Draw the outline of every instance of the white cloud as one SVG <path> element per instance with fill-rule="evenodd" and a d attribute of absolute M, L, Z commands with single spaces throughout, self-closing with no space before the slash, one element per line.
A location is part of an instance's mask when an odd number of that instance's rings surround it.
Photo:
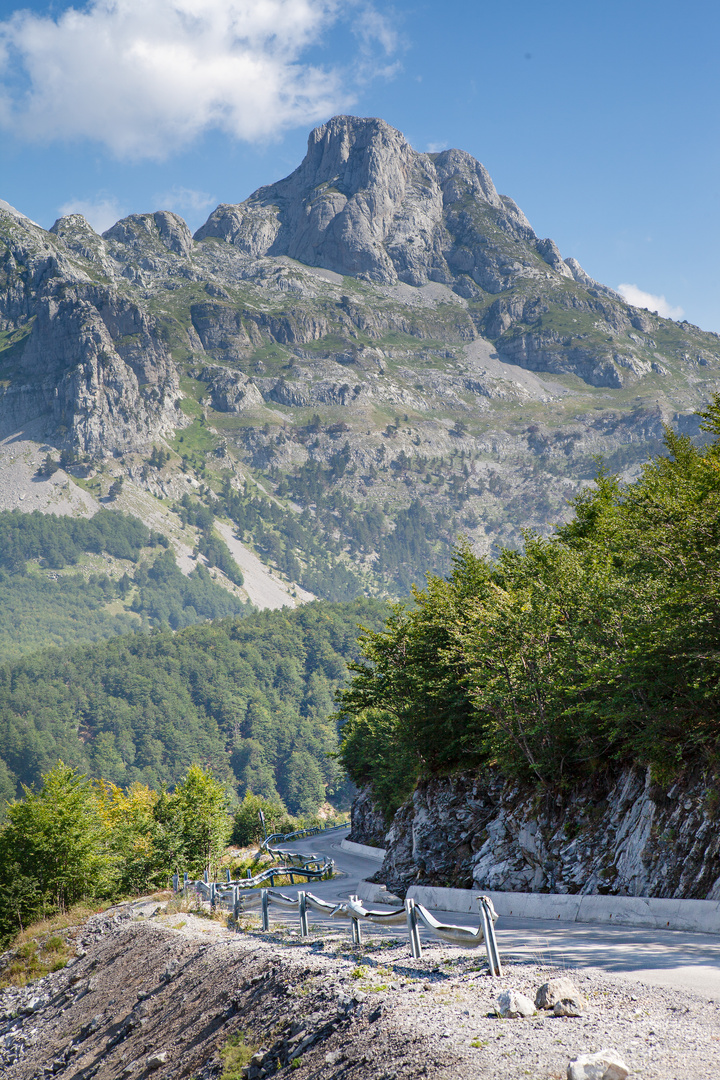
<path fill-rule="evenodd" d="M 77 199 L 66 202 L 59 208 L 60 216 L 78 213 L 83 215 L 97 233 L 102 233 L 108 229 L 127 213 L 126 209 L 121 205 L 115 197 L 110 195 L 100 194 L 96 198 L 87 200 Z"/>
<path fill-rule="evenodd" d="M 644 308 L 657 313 L 662 317 L 674 319 L 680 319 L 684 314 L 683 307 L 670 305 L 664 295 L 655 295 L 644 291 L 634 284 L 623 283 L 617 286 L 617 290 L 628 303 L 639 308 Z"/>
<path fill-rule="evenodd" d="M 217 197 L 209 193 L 177 185 L 154 196 L 154 203 L 160 209 L 173 211 L 180 214 L 200 214 L 217 205 Z"/>
<path fill-rule="evenodd" d="M 448 141 L 441 141 L 439 142 L 429 142 L 427 145 L 427 153 L 434 154 L 439 153 L 448 148 Z"/>
<path fill-rule="evenodd" d="M 396 42 L 389 22 L 372 7 L 371 0 L 92 0 L 82 9 L 67 8 L 57 18 L 20 10 L 0 24 L 0 123 L 18 136 L 36 140 L 89 138 L 103 143 L 118 157 L 162 159 L 212 127 L 238 138 L 263 142 L 288 126 L 315 122 L 352 105 L 354 83 L 368 77 L 368 42 L 374 41 L 378 70 L 387 73 L 386 61 Z M 307 49 L 320 46 L 327 30 L 342 19 L 350 19 L 361 40 L 358 57 L 351 58 L 345 69 L 325 68 L 303 61 Z"/>

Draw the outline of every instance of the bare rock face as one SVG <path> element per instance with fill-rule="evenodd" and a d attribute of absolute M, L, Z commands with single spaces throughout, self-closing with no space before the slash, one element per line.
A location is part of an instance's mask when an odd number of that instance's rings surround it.
<path fill-rule="evenodd" d="M 222 367 L 208 367 L 203 369 L 200 375 L 202 379 L 210 384 L 213 408 L 225 412 L 238 414 L 263 404 L 263 397 L 254 382 L 240 372 L 231 371 Z"/>
<path fill-rule="evenodd" d="M 446 885 L 500 891 L 577 893 L 710 899 L 720 899 L 720 835 L 715 818 L 715 803 L 707 795 L 717 784 L 711 775 L 700 775 L 662 789 L 640 769 L 623 769 L 602 786 L 584 785 L 559 798 L 548 796 L 539 804 L 535 793 L 498 777 L 464 774 L 421 782 L 409 802 L 398 810 L 385 838 L 387 856 L 376 878 L 400 893 L 410 884 Z"/>
<path fill-rule="evenodd" d="M 351 832 L 348 839 L 358 843 L 384 846 L 385 836 L 387 826 L 383 815 L 373 801 L 371 788 L 366 787 L 359 792 L 352 804 L 351 819 Z"/>
<path fill-rule="evenodd" d="M 432 154 L 417 153 L 400 132 L 379 119 L 338 116 L 310 133 L 306 157 L 291 175 L 254 193 L 244 203 L 220 205 L 193 238 L 181 217 L 164 210 L 125 217 L 100 237 L 80 214 L 65 215 L 46 231 L 0 200 L 0 431 L 6 434 L 27 422 L 42 418 L 47 439 L 87 454 L 135 452 L 187 422 L 179 410 L 179 375 L 211 370 L 201 408 L 233 414 L 265 408 L 274 425 L 278 407 L 293 409 L 343 410 L 342 426 L 364 478 L 342 480 L 356 500 L 378 484 L 403 482 L 398 505 L 411 496 L 426 501 L 425 483 L 433 483 L 438 515 L 441 484 L 406 470 L 407 456 L 439 456 L 466 431 L 480 453 L 553 455 L 553 466 L 530 499 L 516 467 L 503 506 L 523 503 L 511 528 L 544 526 L 549 519 L 548 484 L 561 514 L 569 493 L 564 484 L 586 475 L 588 454 L 631 448 L 633 461 L 641 460 L 640 444 L 662 438 L 662 424 L 674 418 L 680 424 L 718 388 L 720 338 L 629 307 L 616 293 L 592 280 L 574 259 L 564 260 L 552 240 L 538 238 L 514 200 L 498 193 L 485 167 L 461 149 Z M 572 428 L 545 439 L 524 439 L 525 409 L 576 397 L 569 374 L 602 391 L 603 413 L 579 400 Z M 373 407 L 421 416 L 419 432 L 401 447 L 367 426 L 366 413 Z M 495 508 L 482 499 L 487 476 L 463 476 L 470 522 L 494 519 Z M 248 424 L 236 438 L 255 463 L 268 462 L 272 435 Z M 292 419 L 285 451 L 273 445 L 279 467 L 295 467 L 309 452 Z M 451 436 L 437 428 L 437 416 L 450 410 L 461 425 Z M 626 388 L 635 385 L 653 398 L 632 411 Z M 318 457 L 330 460 L 335 436 L 313 440 Z M 534 410 L 528 433 L 546 421 Z M 515 411 L 496 413 L 495 400 Z"/>
<path fill-rule="evenodd" d="M 103 239 L 112 246 L 116 257 L 123 258 L 121 247 L 128 253 L 143 254 L 156 250 L 160 246 L 177 255 L 184 256 L 189 255 L 192 247 L 192 237 L 184 220 L 176 214 L 166 211 L 161 211 L 153 214 L 132 215 L 118 222 L 103 234 Z"/>
<path fill-rule="evenodd" d="M 145 445 L 162 434 L 169 434 L 184 422 L 175 402 L 179 395 L 178 372 L 150 320 L 137 306 L 109 290 L 89 289 L 62 297 L 47 297 L 37 302 L 33 324 L 19 359 L 24 380 L 4 389 L 0 398 L 0 427 L 11 430 L 33 418 L 46 417 L 66 444 L 78 451 L 93 455 Z"/>
<path fill-rule="evenodd" d="M 462 150 L 449 150 L 437 155 L 420 154 L 411 148 L 401 133 L 381 120 L 339 116 L 310 133 L 306 158 L 291 177 L 259 190 L 241 205 L 221 205 L 195 235 L 196 241 L 215 236 L 233 244 L 249 256 L 286 255 L 304 263 L 386 284 L 402 281 L 417 286 L 431 280 L 453 284 L 458 275 L 467 276 L 487 291 L 498 292 L 546 257 L 528 258 L 528 251 L 512 253 L 513 244 L 535 242 L 535 234 L 516 204 L 498 194 L 485 168 Z M 559 274 L 573 276 L 558 254 Z M 488 223 L 494 235 L 488 244 Z"/>

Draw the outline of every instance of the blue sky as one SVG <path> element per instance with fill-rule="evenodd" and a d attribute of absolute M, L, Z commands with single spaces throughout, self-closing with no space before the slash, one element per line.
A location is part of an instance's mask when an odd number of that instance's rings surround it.
<path fill-rule="evenodd" d="M 26 5 L 0 0 L 0 196 L 46 227 L 68 209 L 79 209 L 102 229 L 126 213 L 173 208 L 196 229 L 218 202 L 240 202 L 257 187 L 286 175 L 302 160 L 309 128 L 338 112 L 379 116 L 401 129 L 418 151 L 458 146 L 484 162 L 500 191 L 515 198 L 539 235 L 553 237 L 564 256 L 575 256 L 589 273 L 610 286 L 630 285 L 649 295 L 648 305 L 720 332 L 720 93 L 720 65 L 717 60 L 720 14 L 716 3 L 616 2 L 487 3 L 483 0 L 399 1 L 390 7 L 366 0 L 95 0 L 72 8 L 63 0 L 34 0 Z"/>

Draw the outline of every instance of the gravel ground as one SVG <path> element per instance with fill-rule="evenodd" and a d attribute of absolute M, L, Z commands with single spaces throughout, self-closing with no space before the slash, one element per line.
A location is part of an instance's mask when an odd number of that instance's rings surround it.
<path fill-rule="evenodd" d="M 624 1058 L 635 1080 L 713 1080 L 720 1077 L 720 1007 L 700 994 L 628 983 L 598 971 L 563 971 L 540 964 L 507 964 L 502 979 L 489 978 L 483 956 L 447 946 L 426 947 L 420 960 L 411 960 L 405 938 L 375 940 L 354 948 L 343 925 L 315 925 L 309 943 L 277 925 L 270 934 L 260 934 L 253 919 L 236 935 L 219 923 L 187 913 L 158 913 L 148 904 L 113 910 L 68 933 L 81 955 L 65 969 L 22 990 L 9 989 L 0 994 L 0 1072 L 6 1080 L 32 1080 L 51 1075 L 78 1080 L 111 1080 L 149 1076 L 210 1080 L 222 1075 L 220 1051 L 231 1035 L 241 1032 L 257 1053 L 248 1078 L 292 1074 L 298 1080 L 341 1077 L 351 1080 L 397 1080 L 421 1076 L 477 1080 L 481 1078 L 564 1078 L 570 1059 L 608 1047 Z M 589 1002 L 584 1016 L 560 1019 L 544 1013 L 525 1019 L 499 1019 L 495 1014 L 497 994 L 511 988 L 533 998 L 539 985 L 558 975 L 569 975 Z"/>

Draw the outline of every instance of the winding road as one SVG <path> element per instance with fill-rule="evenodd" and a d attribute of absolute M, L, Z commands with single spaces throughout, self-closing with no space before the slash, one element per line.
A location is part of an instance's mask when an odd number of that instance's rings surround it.
<path fill-rule="evenodd" d="M 501 957 L 545 963 L 562 968 L 599 968 L 642 983 L 687 988 L 720 999 L 720 935 L 607 926 L 502 917 L 498 920 L 496 931 Z M 360 881 L 374 874 L 379 866 L 378 861 L 343 849 L 340 842 L 347 834 L 342 831 L 332 831 L 292 843 L 292 848 L 333 858 L 339 873 L 332 881 L 311 883 L 309 890 L 328 901 L 343 901 L 356 892 Z M 456 912 L 435 913 L 442 921 L 460 925 L 477 925 L 480 918 Z M 365 936 L 398 936 L 402 928 L 384 928 L 364 922 L 362 929 Z M 304 885 L 282 888 L 284 893 L 294 895 Z M 292 921 L 291 914 L 283 909 L 282 922 Z M 421 938 L 428 938 L 428 932 L 421 928 Z M 381 905 L 365 904 L 384 911 Z M 271 919 L 279 916 L 271 909 Z M 313 913 L 313 921 L 321 917 Z"/>

